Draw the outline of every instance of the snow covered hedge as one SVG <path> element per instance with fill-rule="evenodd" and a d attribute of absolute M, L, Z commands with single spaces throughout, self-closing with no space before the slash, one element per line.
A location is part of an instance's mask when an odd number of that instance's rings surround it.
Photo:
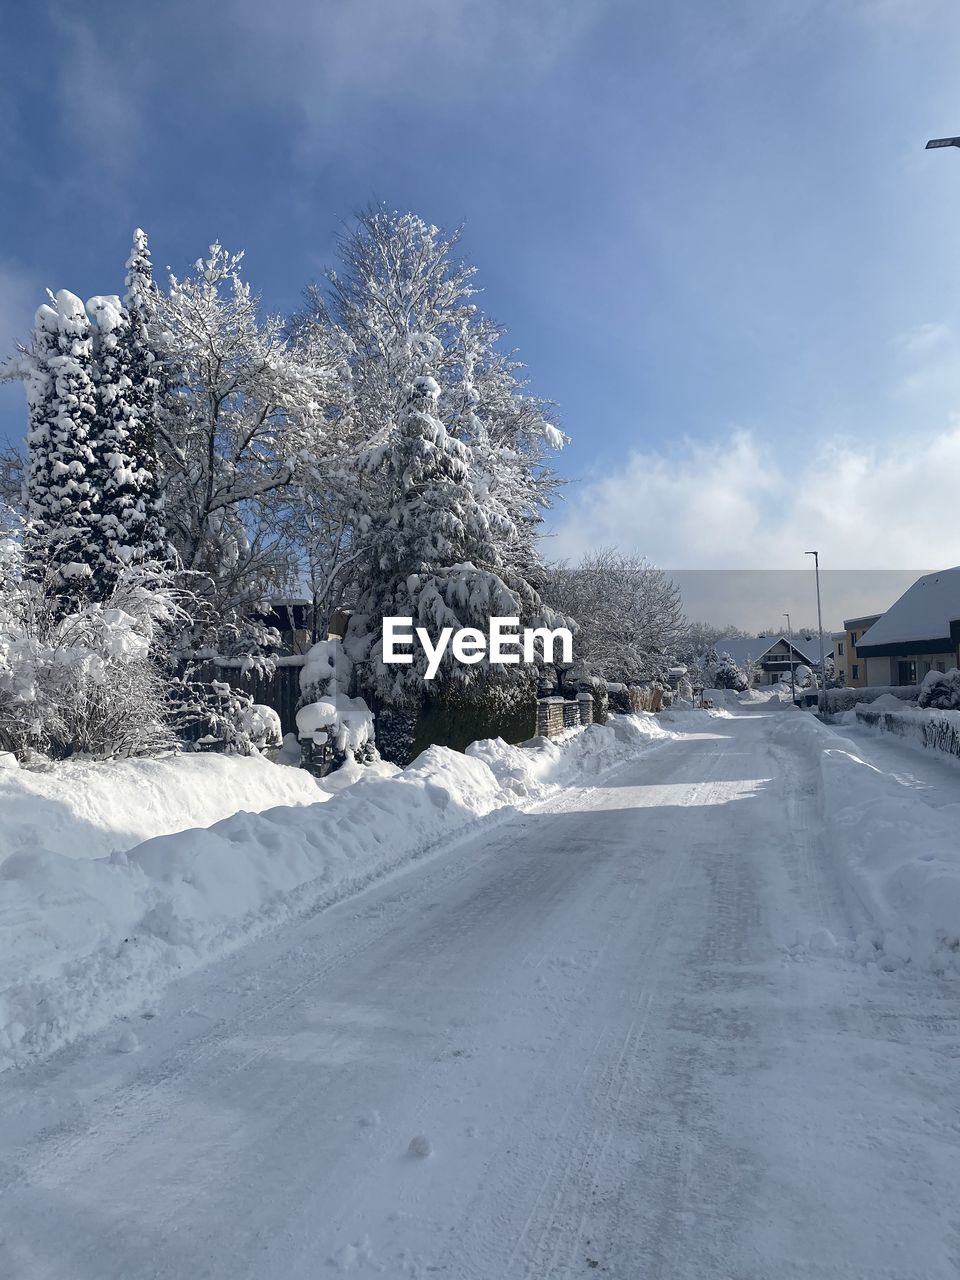
<path fill-rule="evenodd" d="M 888 695 L 905 702 L 916 701 L 921 686 L 911 685 L 909 686 L 872 686 L 864 688 L 845 688 L 827 689 L 824 694 L 826 713 L 837 714 L 853 709 L 858 703 L 865 704 L 870 703 L 881 697 Z"/>
<path fill-rule="evenodd" d="M 878 729 L 882 732 L 913 740 L 925 747 L 960 757 L 960 711 L 926 709 L 906 707 L 894 710 L 887 706 L 858 705 L 855 710 L 857 721 Z"/>

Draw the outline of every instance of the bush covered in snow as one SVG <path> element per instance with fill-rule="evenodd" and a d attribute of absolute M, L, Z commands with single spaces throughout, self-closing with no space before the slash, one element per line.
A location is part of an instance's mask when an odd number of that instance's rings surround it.
<path fill-rule="evenodd" d="M 12 752 L 22 761 L 37 753 L 61 759 L 78 754 L 95 758 L 151 754 L 174 744 L 166 716 L 166 684 L 151 654 L 154 642 L 178 611 L 168 580 L 139 568 L 121 574 L 109 596 L 101 602 L 78 602 L 67 611 L 52 579 L 25 575 L 21 543 L 9 535 L 0 544 L 0 749 Z"/>
<path fill-rule="evenodd" d="M 712 682 L 713 687 L 741 692 L 748 688 L 748 680 L 746 674 L 733 658 L 728 655 L 722 655 L 712 674 Z"/>
<path fill-rule="evenodd" d="M 349 759 L 364 761 L 376 758 L 374 746 L 374 717 L 363 698 L 350 697 L 352 666 L 340 643 L 327 640 L 315 643 L 308 653 L 300 674 L 301 696 L 297 712 L 297 728 L 300 739 L 310 741 L 319 746 L 329 746 L 333 754 L 334 764 L 340 764 Z"/>
<path fill-rule="evenodd" d="M 254 703 L 252 696 L 233 688 L 228 682 L 215 680 L 206 683 L 185 677 L 173 683 L 169 691 L 168 719 L 185 750 L 213 750 L 246 756 L 255 754 L 267 748 L 279 748 L 283 740 L 279 716 L 271 707 Z"/>
<path fill-rule="evenodd" d="M 943 710 L 960 710 L 960 670 L 953 668 L 946 672 L 931 671 L 924 677 L 919 690 L 918 705 L 922 708 L 933 708 Z"/>

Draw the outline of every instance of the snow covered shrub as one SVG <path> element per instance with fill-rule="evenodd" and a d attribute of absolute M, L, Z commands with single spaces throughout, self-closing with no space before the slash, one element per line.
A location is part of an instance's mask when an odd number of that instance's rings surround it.
<path fill-rule="evenodd" d="M 264 704 L 253 703 L 243 710 L 241 717 L 244 730 L 259 752 L 269 748 L 280 748 L 283 742 L 283 737 L 280 717 L 274 709 Z"/>
<path fill-rule="evenodd" d="M 953 668 L 946 672 L 929 671 L 922 682 L 917 704 L 922 708 L 932 708 L 944 710 L 960 710 L 960 670 Z"/>
<path fill-rule="evenodd" d="M 615 682 L 607 684 L 608 710 L 619 714 L 629 714 L 631 710 L 631 702 L 629 690 L 625 684 Z"/>
<path fill-rule="evenodd" d="M 78 754 L 96 758 L 152 754 L 173 745 L 166 718 L 165 681 L 151 651 L 164 626 L 176 616 L 178 609 L 166 578 L 138 568 L 121 576 L 106 600 L 63 610 L 63 598 L 59 593 L 59 567 L 53 566 L 43 582 L 24 573 L 22 548 L 17 538 L 8 535 L 0 544 L 0 583 L 3 589 L 0 610 L 0 749 L 11 751 L 24 761 L 36 751 L 59 759 Z"/>
<path fill-rule="evenodd" d="M 306 705 L 297 712 L 298 733 L 301 740 L 308 738 L 319 744 L 329 744 L 340 763 L 350 757 L 359 760 L 367 758 L 366 747 L 374 739 L 373 716 L 364 700 L 337 693 Z"/>
<path fill-rule="evenodd" d="M 215 680 L 208 682 L 191 679 L 188 675 L 173 684 L 169 690 L 168 720 L 185 750 L 214 750 L 243 755 L 256 755 L 259 749 L 260 723 L 253 711 L 255 705 L 251 696 L 235 689 L 227 683 Z"/>
<path fill-rule="evenodd" d="M 384 760 L 402 767 L 411 762 L 415 754 L 414 746 L 419 710 L 417 706 L 403 706 L 387 705 L 380 710 L 377 717 L 376 743 L 379 753 Z"/>
<path fill-rule="evenodd" d="M 308 653 L 300 674 L 301 695 L 297 712 L 297 727 L 300 740 L 309 740 L 319 747 L 330 746 L 335 767 L 348 759 L 364 762 L 375 758 L 373 714 L 363 699 L 350 696 L 352 665 L 340 642 L 328 640 L 315 643 Z"/>
<path fill-rule="evenodd" d="M 607 682 L 603 678 L 598 677 L 593 680 L 591 691 L 594 701 L 593 719 L 595 723 L 602 724 L 607 722 L 609 707 L 609 695 Z"/>
<path fill-rule="evenodd" d="M 718 663 L 711 682 L 713 687 L 741 692 L 745 691 L 748 686 L 747 676 L 730 655 L 723 655 Z"/>

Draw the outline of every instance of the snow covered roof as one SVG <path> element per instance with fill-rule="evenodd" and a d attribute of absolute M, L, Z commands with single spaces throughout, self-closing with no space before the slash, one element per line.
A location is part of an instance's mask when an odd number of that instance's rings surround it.
<path fill-rule="evenodd" d="M 918 579 L 865 633 L 857 643 L 858 651 L 873 646 L 885 646 L 931 640 L 951 640 L 951 623 L 960 620 L 960 567 L 954 567 L 926 575 Z"/>
<path fill-rule="evenodd" d="M 719 640 L 714 647 L 719 655 L 728 655 L 742 667 L 749 661 L 759 662 L 769 650 L 781 641 L 785 644 L 789 643 L 787 637 L 782 635 L 767 635 L 759 637 L 740 638 Z M 819 640 L 815 638 L 809 642 L 796 635 L 793 640 L 793 648 L 808 665 L 819 665 Z"/>

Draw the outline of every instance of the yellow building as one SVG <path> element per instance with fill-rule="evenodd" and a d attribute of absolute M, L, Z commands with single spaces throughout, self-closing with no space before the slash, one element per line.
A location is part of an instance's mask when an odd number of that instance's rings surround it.
<path fill-rule="evenodd" d="M 857 642 L 873 624 L 884 615 L 876 614 L 844 620 L 843 625 L 844 629 L 843 633 L 837 633 L 834 645 L 835 662 L 838 676 L 842 671 L 846 687 L 860 688 L 867 687 L 867 677 L 866 662 L 856 651 Z"/>

